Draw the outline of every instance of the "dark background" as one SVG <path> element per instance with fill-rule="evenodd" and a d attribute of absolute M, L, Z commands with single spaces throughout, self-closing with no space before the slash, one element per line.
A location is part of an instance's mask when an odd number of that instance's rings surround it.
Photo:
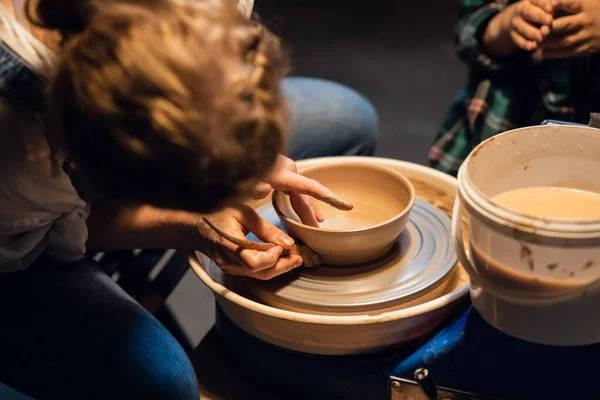
<path fill-rule="evenodd" d="M 346 1 L 288 0 L 256 0 L 256 10 L 267 25 L 284 39 L 292 54 L 293 75 L 317 77 L 341 82 L 358 90 L 373 102 L 380 116 L 381 134 L 377 155 L 425 164 L 428 149 L 451 102 L 466 79 L 466 68 L 456 60 L 453 45 L 453 29 L 456 18 L 456 1 L 426 0 L 412 2 L 397 0 Z M 197 344 L 214 323 L 214 301 L 211 292 L 189 271 L 168 302 L 193 345 Z"/>
<path fill-rule="evenodd" d="M 379 114 L 381 123 L 381 136 L 377 155 L 425 164 L 428 148 L 452 100 L 465 80 L 465 67 L 457 61 L 453 46 L 453 29 L 456 18 L 456 2 L 448 0 L 397 1 L 389 0 L 351 1 L 331 1 L 256 0 L 256 10 L 265 24 L 281 36 L 291 51 L 293 64 L 292 75 L 319 77 L 343 83 L 357 90 L 373 102 Z"/>

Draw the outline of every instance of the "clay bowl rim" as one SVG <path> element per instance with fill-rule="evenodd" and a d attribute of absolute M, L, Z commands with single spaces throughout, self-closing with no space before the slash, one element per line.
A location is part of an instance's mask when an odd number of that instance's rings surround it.
<path fill-rule="evenodd" d="M 410 197 L 408 204 L 403 210 L 391 218 L 380 223 L 365 228 L 346 230 L 319 228 L 314 227 L 297 222 L 283 213 L 277 203 L 278 195 L 286 196 L 282 191 L 274 190 L 271 201 L 273 207 L 279 218 L 282 218 L 287 223 L 296 227 L 311 231 L 325 233 L 348 234 L 363 233 L 372 231 L 389 225 L 410 213 L 416 200 L 416 191 L 411 181 L 402 174 L 388 168 L 382 166 L 360 162 L 346 161 L 339 163 L 315 166 L 304 169 L 299 173 L 303 175 L 308 172 L 321 169 L 343 166 L 359 166 L 388 174 L 393 176 L 403 183 L 409 189 Z"/>

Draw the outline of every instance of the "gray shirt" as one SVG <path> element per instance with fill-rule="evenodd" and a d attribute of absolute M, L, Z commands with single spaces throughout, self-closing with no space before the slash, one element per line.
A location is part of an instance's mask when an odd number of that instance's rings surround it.
<path fill-rule="evenodd" d="M 87 237 L 86 219 L 89 213 L 89 206 L 78 195 L 69 177 L 53 159 L 42 127 L 24 113 L 19 111 L 4 98 L 0 98 L 0 273 L 25 269 L 44 251 L 51 257 L 60 262 L 76 261 L 84 256 Z M 43 76 L 45 71 L 51 70 L 54 62 L 53 54 L 26 29 L 19 24 L 10 12 L 0 5 L 0 38 L 3 48 L 14 55 L 14 59 L 4 60 L 1 68 L 9 69 L 25 65 L 37 74 Z M 2 79 L 8 75 L 3 73 Z"/>

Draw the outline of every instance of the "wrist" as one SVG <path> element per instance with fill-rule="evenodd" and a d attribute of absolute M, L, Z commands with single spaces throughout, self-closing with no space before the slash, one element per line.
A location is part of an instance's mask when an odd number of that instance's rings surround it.
<path fill-rule="evenodd" d="M 158 217 L 154 218 L 159 221 L 158 230 L 164 244 L 162 247 L 175 249 L 182 251 L 202 251 L 205 246 L 206 238 L 202 221 L 202 215 L 183 211 L 179 211 L 158 209 L 153 209 L 153 213 Z"/>

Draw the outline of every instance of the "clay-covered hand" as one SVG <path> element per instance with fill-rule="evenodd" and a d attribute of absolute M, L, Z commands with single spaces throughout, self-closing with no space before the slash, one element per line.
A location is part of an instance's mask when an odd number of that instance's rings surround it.
<path fill-rule="evenodd" d="M 225 272 L 232 275 L 240 275 L 262 280 L 267 280 L 287 272 L 302 265 L 303 259 L 297 255 L 281 257 L 283 249 L 290 249 L 294 243 L 293 239 L 275 226 L 262 219 L 255 210 L 248 206 L 233 207 L 206 216 L 207 220 L 222 231 L 236 238 L 243 238 L 250 232 L 254 233 L 258 238 L 266 243 L 271 243 L 276 246 L 266 251 L 243 249 L 222 237 L 203 221 L 198 222 L 197 228 L 203 240 L 202 252 L 208 256 Z"/>
<path fill-rule="evenodd" d="M 270 193 L 271 189 L 283 191 L 288 193 L 290 197 L 291 205 L 303 224 L 315 226 L 324 221 L 324 217 L 320 210 L 317 200 L 324 202 L 338 209 L 349 211 L 354 207 L 350 203 L 315 180 L 307 178 L 299 174 L 295 162 L 281 154 L 277 160 L 274 170 L 268 180 L 257 188 L 256 198 L 263 198 Z"/>
<path fill-rule="evenodd" d="M 518 49 L 528 51 L 532 51 L 536 50 L 548 35 L 553 19 L 551 0 L 522 0 L 507 7 L 500 13 L 490 21 L 484 32 L 483 41 L 490 54 L 497 57 L 504 57 L 509 55 Z"/>
<path fill-rule="evenodd" d="M 541 57 L 545 59 L 550 59 L 572 57 L 593 54 L 600 50 L 600 1 L 594 0 L 552 0 L 552 5 L 554 9 L 555 13 L 559 12 L 568 14 L 555 19 L 552 25 L 551 34 L 544 43 L 541 52 Z"/>

